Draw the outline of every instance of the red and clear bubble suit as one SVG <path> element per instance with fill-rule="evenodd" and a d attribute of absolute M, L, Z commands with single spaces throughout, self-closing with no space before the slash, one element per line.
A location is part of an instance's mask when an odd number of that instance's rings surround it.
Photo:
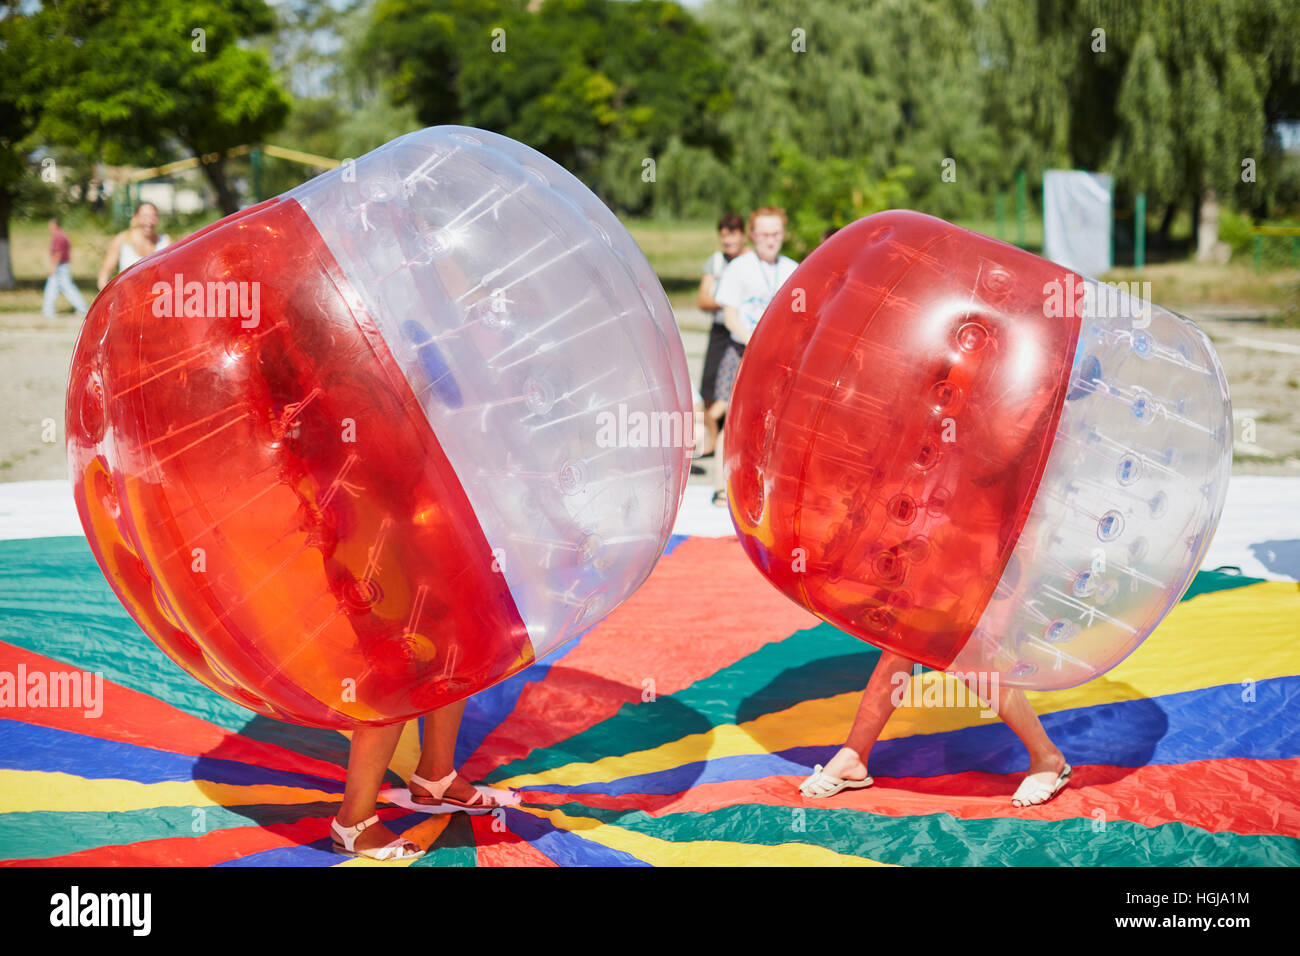
<path fill-rule="evenodd" d="M 665 548 L 688 476 L 691 394 L 682 344 L 662 288 L 627 231 L 596 197 L 560 166 L 517 142 L 479 130 L 443 126 L 416 132 L 161 251 L 116 278 L 95 301 L 76 347 L 67 396 L 68 453 L 77 506 L 91 546 L 115 592 L 143 629 L 180 665 L 215 691 L 261 714 L 310 725 L 344 728 L 395 722 L 463 698 L 512 674 L 588 628 L 636 590 Z"/>
<path fill-rule="evenodd" d="M 1101 284 L 1016 248 L 917 213 L 896 210 L 859 220 L 815 250 L 774 297 L 746 351 L 728 414 L 725 468 L 733 523 L 751 560 L 777 588 L 818 616 L 861 639 L 932 667 L 958 672 L 996 672 L 1005 686 L 1044 690 L 1071 687 L 1107 671 L 1137 647 L 1185 591 L 1200 563 L 1222 510 L 1231 464 L 1231 410 L 1223 371 L 1206 337 L 1189 321 L 1137 297 L 1134 290 Z"/>

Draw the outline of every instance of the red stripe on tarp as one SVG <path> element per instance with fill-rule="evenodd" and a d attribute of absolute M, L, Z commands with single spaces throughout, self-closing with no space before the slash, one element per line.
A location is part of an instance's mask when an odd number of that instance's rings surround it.
<path fill-rule="evenodd" d="M 507 831 L 499 832 L 493 829 L 493 814 L 471 816 L 471 823 L 477 850 L 477 866 L 509 866 L 558 866 L 555 862 L 517 835 Z"/>
<path fill-rule="evenodd" d="M 1100 808 L 1106 821 L 1123 820 L 1149 827 L 1178 822 L 1212 832 L 1300 837 L 1300 806 L 1292 796 L 1300 779 L 1300 758 L 1281 760 L 1227 759 L 1133 768 L 1104 765 L 1075 766 L 1071 782 L 1054 800 L 1036 807 L 1016 808 L 1009 801 L 1024 774 L 1002 775 L 974 772 L 919 778 L 877 778 L 874 786 L 864 790 L 847 790 L 827 799 L 804 799 L 796 790 L 804 777 L 784 776 L 706 784 L 676 795 L 630 794 L 616 796 L 592 793 L 552 793 L 530 788 L 525 798 L 528 803 L 575 803 L 597 808 L 641 810 L 655 816 L 684 812 L 707 812 L 742 803 L 858 810 L 893 816 L 947 813 L 962 819 L 1007 818 L 1042 821 L 1093 818 Z"/>
<path fill-rule="evenodd" d="M 642 587 L 581 639 L 580 643 L 554 664 L 544 679 L 525 686 L 513 711 L 488 736 L 460 770 L 469 779 L 477 779 L 501 765 L 525 756 L 533 750 L 550 747 L 613 716 L 624 703 L 641 701 L 646 679 L 653 679 L 655 695 L 673 694 L 775 641 L 821 622 L 773 589 L 754 587 L 754 572 L 736 539 L 691 537 L 661 560 Z M 746 600 L 727 607 L 727 628 L 717 628 L 718 606 L 739 591 Z"/>
<path fill-rule="evenodd" d="M 312 775 L 342 782 L 347 774 L 344 767 L 272 744 L 251 739 L 190 714 L 147 694 L 123 687 L 106 679 L 103 683 L 102 715 L 88 719 L 80 708 L 55 708 L 5 707 L 0 716 L 31 724 L 179 754 L 237 761 L 268 769 Z M 79 669 L 59 661 L 0 641 L 0 660 L 13 670 L 25 663 L 28 672 L 74 671 Z"/>

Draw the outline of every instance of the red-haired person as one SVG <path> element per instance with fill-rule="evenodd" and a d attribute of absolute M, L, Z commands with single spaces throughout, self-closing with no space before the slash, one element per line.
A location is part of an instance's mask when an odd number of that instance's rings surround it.
<path fill-rule="evenodd" d="M 730 334 L 730 341 L 719 363 L 714 399 L 721 404 L 724 415 L 746 345 L 772 298 L 797 267 L 795 260 L 780 254 L 785 239 L 786 213 L 778 207 L 762 207 L 750 214 L 748 232 L 753 247 L 728 263 L 719 280 L 714 298 L 723 310 L 725 324 Z M 726 505 L 722 463 L 723 425 L 719 435 L 716 449 L 714 505 Z"/>

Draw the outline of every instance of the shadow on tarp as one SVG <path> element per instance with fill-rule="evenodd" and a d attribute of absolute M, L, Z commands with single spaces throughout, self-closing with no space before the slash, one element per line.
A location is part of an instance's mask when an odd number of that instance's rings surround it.
<path fill-rule="evenodd" d="M 230 812 L 245 817 L 253 824 L 264 827 L 297 823 L 305 819 L 334 816 L 340 804 L 330 801 L 292 802 L 233 805 L 226 802 L 228 796 L 212 785 L 275 786 L 308 791 L 343 794 L 343 781 L 304 772 L 295 772 L 236 761 L 211 751 L 197 758 L 193 766 L 193 779 L 199 788 Z M 349 742 L 347 737 L 337 731 L 296 725 L 255 714 L 238 732 L 243 737 L 277 746 L 292 752 L 338 765 L 341 779 L 347 763 Z M 383 786 L 405 786 L 405 782 L 391 769 L 385 772 Z M 302 844 L 317 842 L 319 836 L 308 839 L 291 838 Z"/>
<path fill-rule="evenodd" d="M 1300 539 L 1289 539 L 1287 540 L 1270 540 L 1249 545 L 1253 556 L 1271 572 L 1300 580 Z"/>
<path fill-rule="evenodd" d="M 509 777 L 544 773 L 571 764 L 587 764 L 652 750 L 667 744 L 677 744 L 668 767 L 655 762 L 652 756 L 641 762 L 627 762 L 620 770 L 616 788 L 639 793 L 638 781 L 672 769 L 672 793 L 653 793 L 649 798 L 655 808 L 672 802 L 676 795 L 694 786 L 702 773 L 704 761 L 711 748 L 714 724 L 707 716 L 670 695 L 660 695 L 651 701 L 641 700 L 643 688 L 560 663 L 551 667 L 546 683 L 547 698 L 558 713 L 572 712 L 599 702 L 624 701 L 613 715 L 552 745 L 538 748 L 485 774 L 485 780 L 495 786 Z M 582 793 L 585 780 L 564 784 L 538 783 L 531 788 L 546 793 Z M 552 807 L 550 801 L 530 802 L 526 785 L 522 788 L 523 806 Z"/>
<path fill-rule="evenodd" d="M 643 688 L 606 678 L 590 672 L 557 664 L 552 666 L 546 683 L 558 712 L 583 707 L 592 701 L 638 699 L 622 705 L 612 717 L 551 747 L 540 748 L 515 763 L 518 773 L 535 772 L 526 768 L 533 763 L 542 771 L 572 763 L 592 763 L 696 735 L 706 736 L 685 742 L 680 771 L 674 778 L 675 790 L 686 791 L 696 784 L 711 746 L 712 724 L 705 715 L 666 695 L 651 701 L 639 701 Z M 226 797 L 210 784 L 262 784 L 342 794 L 343 782 L 312 775 L 275 770 L 207 754 L 195 761 L 193 775 L 196 783 L 215 799 Z M 258 715 L 251 717 L 240 731 L 241 735 L 347 767 L 348 739 L 338 732 L 291 725 Z M 259 826 L 281 825 L 312 817 L 333 816 L 339 807 L 335 802 L 290 803 L 278 804 L 228 805 L 224 808 Z M 438 848 L 456 841 L 473 847 L 471 830 L 450 825 L 437 842 Z M 384 786 L 404 787 L 407 783 L 391 769 L 385 772 Z M 655 807 L 673 802 L 675 794 L 653 795 Z M 297 842 L 312 843 L 317 839 L 303 837 Z M 526 788 L 523 803 L 529 805 Z"/>
<path fill-rule="evenodd" d="M 1170 728 L 1166 710 L 1129 685 L 1100 678 L 1088 685 L 1093 700 L 1100 680 L 1111 689 L 1104 695 L 1115 702 L 1041 714 L 1042 726 L 1072 765 L 1100 765 L 1088 775 L 1091 783 L 1111 783 L 1148 764 Z M 1009 727 L 977 706 L 944 708 L 946 718 L 955 708 L 970 725 L 960 729 L 879 740 L 870 751 L 869 765 L 872 776 L 923 778 L 974 771 L 998 774 L 1016 774 L 1026 772 L 1030 761 L 1025 747 Z M 831 656 L 788 669 L 740 703 L 737 722 L 751 721 L 766 714 L 775 713 L 802 702 L 863 691 L 880 653 L 871 647 L 866 652 Z M 840 745 L 788 747 L 789 734 L 768 723 L 746 728 L 760 746 L 797 763 L 826 764 Z M 850 726 L 833 728 L 847 737 Z"/>

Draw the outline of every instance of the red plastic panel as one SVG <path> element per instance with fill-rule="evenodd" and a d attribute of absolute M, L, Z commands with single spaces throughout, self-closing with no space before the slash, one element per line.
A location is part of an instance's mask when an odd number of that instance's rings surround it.
<path fill-rule="evenodd" d="M 260 713 L 306 724 L 343 728 L 400 721 L 470 695 L 531 662 L 531 644 L 475 516 L 421 409 L 370 318 L 296 201 L 271 201 L 162 251 L 117 277 L 95 301 L 75 350 L 66 405 L 69 460 L 78 508 L 93 551 L 120 599 L 143 629 L 180 665 L 217 692 Z M 215 283 L 231 283 L 250 305 L 256 283 L 257 319 L 208 297 Z"/>
<path fill-rule="evenodd" d="M 995 587 L 1035 495 L 1063 402 L 1078 334 L 1078 319 L 1046 317 L 1044 286 L 1065 279 L 1067 270 L 1002 243 L 915 212 L 893 211 L 866 218 L 842 230 L 811 254 L 773 299 L 747 349 L 728 413 L 725 467 L 733 522 L 752 561 L 782 592 L 821 618 L 875 645 L 935 667 L 947 667 L 969 636 Z"/>

